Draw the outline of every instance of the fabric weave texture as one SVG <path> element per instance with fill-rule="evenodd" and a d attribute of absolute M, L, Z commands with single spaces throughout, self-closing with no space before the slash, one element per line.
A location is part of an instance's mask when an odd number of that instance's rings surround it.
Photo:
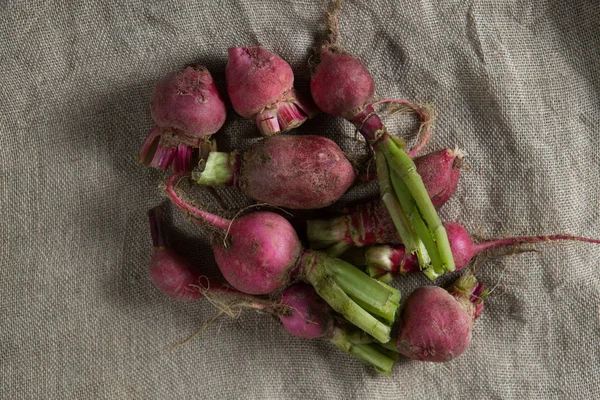
<path fill-rule="evenodd" d="M 218 311 L 207 301 L 181 305 L 162 296 L 150 283 L 147 271 L 151 250 L 146 210 L 166 200 L 159 187 L 165 173 L 138 165 L 135 154 L 152 125 L 149 103 L 153 85 L 166 73 L 192 63 L 206 64 L 224 93 L 227 47 L 261 45 L 281 55 L 294 68 L 298 90 L 306 90 L 310 76 L 308 59 L 324 32 L 322 1 L 139 1 L 6 1 L 0 2 L 0 266 L 0 397 L 7 399 L 365 399 L 600 399 L 600 246 L 578 243 L 535 246 L 540 251 L 477 259 L 476 273 L 481 282 L 494 288 L 482 317 L 475 324 L 472 344 L 464 355 L 447 364 L 427 364 L 400 358 L 391 377 L 380 376 L 326 343 L 292 338 L 269 316 L 245 311 L 237 319 L 222 318 L 192 342 L 175 350 L 171 350 Z M 438 114 L 428 151 L 457 146 L 466 151 L 469 167 L 463 171 L 458 191 L 441 212 L 442 219 L 459 221 L 482 238 L 560 232 L 600 238 L 600 72 L 600 8 L 595 0 L 406 1 L 345 1 L 340 16 L 341 45 L 364 61 L 375 79 L 377 97 L 401 98 L 433 104 Z M 172 247 L 205 269 L 208 276 L 218 276 L 207 235 L 166 205 Z M 350 155 L 365 156 L 365 148 L 348 122 L 320 115 L 294 132 L 320 134 L 333 139 Z M 221 150 L 242 149 L 259 139 L 257 128 L 234 113 L 230 106 L 226 125 L 216 136 Z M 393 133 L 415 143 L 415 120 L 407 116 L 389 116 L 384 120 Z M 342 200 L 342 205 L 377 193 L 376 184 L 354 186 Z M 431 281 L 418 274 L 394 282 L 404 295 Z M 253 204 L 232 188 L 218 190 L 235 209 Z M 203 202 L 217 210 L 206 193 L 199 190 Z M 444 286 L 450 277 L 434 282 Z"/>

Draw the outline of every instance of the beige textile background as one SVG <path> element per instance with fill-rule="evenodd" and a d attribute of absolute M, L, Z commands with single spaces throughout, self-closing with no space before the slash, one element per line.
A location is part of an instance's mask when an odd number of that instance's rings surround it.
<path fill-rule="evenodd" d="M 307 60 L 322 31 L 322 1 L 81 1 L 4 1 L 0 3 L 0 397 L 4 399 L 385 399 L 396 398 L 583 399 L 600 398 L 600 248 L 585 243 L 538 247 L 543 251 L 482 260 L 477 273 L 482 282 L 496 288 L 474 330 L 473 342 L 465 355 L 448 364 L 429 364 L 400 359 L 391 378 L 376 375 L 326 343 L 292 338 L 270 317 L 248 312 L 235 319 L 223 319 L 179 351 L 170 350 L 216 312 L 209 303 L 179 304 L 160 295 L 150 284 L 146 269 L 151 250 L 145 211 L 165 200 L 157 189 L 164 174 L 136 164 L 135 154 L 152 124 L 148 103 L 153 86 L 164 73 L 195 62 L 207 65 L 223 89 L 227 46 L 262 45 L 288 59 L 297 74 L 298 87 L 305 87 L 309 78 Z M 434 104 L 439 114 L 429 150 L 458 146 L 466 151 L 471 168 L 463 173 L 457 194 L 441 212 L 446 220 L 458 220 L 483 237 L 560 232 L 599 237 L 600 129 L 600 9 L 596 0 L 374 1 L 345 1 L 341 16 L 341 43 L 365 62 L 375 79 L 378 97 L 406 98 Z M 206 236 L 167 207 L 172 245 L 214 276 L 217 272 Z M 323 134 L 338 141 L 347 153 L 365 154 L 349 123 L 320 115 L 298 131 Z M 258 138 L 254 127 L 231 112 L 218 140 L 222 149 L 243 148 Z M 387 119 L 392 131 L 414 141 L 414 125 L 408 116 Z M 395 282 L 405 295 L 420 285 L 430 284 L 423 275 Z M 355 200 L 376 191 L 375 185 L 353 188 L 343 201 Z M 234 207 L 251 204 L 234 190 L 220 191 Z"/>

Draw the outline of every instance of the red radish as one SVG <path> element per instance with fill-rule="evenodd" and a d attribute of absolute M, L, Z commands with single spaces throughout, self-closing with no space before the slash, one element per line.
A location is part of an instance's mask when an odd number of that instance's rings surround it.
<path fill-rule="evenodd" d="M 389 342 L 390 326 L 394 321 L 399 304 L 400 294 L 397 290 L 374 280 L 350 264 L 341 260 L 328 257 L 324 254 L 308 250 L 303 250 L 300 242 L 291 224 L 280 215 L 270 212 L 256 212 L 244 215 L 233 220 L 228 220 L 195 207 L 182 200 L 174 189 L 174 184 L 186 174 L 174 174 L 168 180 L 166 190 L 172 202 L 185 214 L 191 217 L 200 225 L 220 232 L 225 238 L 222 242 L 214 243 L 213 248 L 216 262 L 228 283 L 238 290 L 251 294 L 266 294 L 284 287 L 293 279 L 302 280 L 314 286 L 318 294 L 336 311 L 342 314 L 346 319 L 383 343 Z M 377 319 L 375 315 L 386 321 L 385 323 Z"/>
<path fill-rule="evenodd" d="M 400 327 L 396 343 L 398 352 L 414 360 L 434 362 L 443 362 L 452 360 L 464 353 L 471 341 L 473 321 L 480 316 L 483 309 L 483 300 L 487 295 L 487 291 L 483 291 L 483 287 L 472 274 L 465 274 L 458 279 L 447 291 L 437 286 L 430 286 L 422 287 L 414 291 L 405 302 L 401 315 Z"/>
<path fill-rule="evenodd" d="M 227 88 L 230 99 L 236 112 L 242 116 L 254 120 L 263 136 L 270 136 L 277 133 L 287 131 L 300 125 L 317 111 L 311 100 L 301 98 L 293 88 L 294 78 L 293 72 L 289 64 L 277 55 L 260 47 L 238 47 L 228 49 L 228 61 L 226 69 Z"/>
<path fill-rule="evenodd" d="M 276 206 L 294 209 L 314 209 L 329 206 L 340 198 L 353 183 L 356 175 L 353 167 L 337 144 L 324 137 L 312 135 L 294 136 L 278 135 L 260 141 L 251 146 L 243 154 L 233 153 L 211 152 L 206 162 L 193 172 L 192 177 L 197 183 L 206 186 L 235 185 L 248 196 L 256 200 Z"/>
<path fill-rule="evenodd" d="M 196 300 L 203 297 L 199 289 L 200 271 L 185 259 L 168 247 L 162 227 L 160 219 L 160 212 L 158 207 L 148 210 L 148 215 L 153 247 L 153 253 L 150 261 L 149 272 L 151 280 L 156 287 L 164 294 L 173 299 L 186 302 Z M 228 290 L 224 286 L 216 284 L 210 288 L 213 290 Z"/>
<path fill-rule="evenodd" d="M 456 222 L 443 224 L 447 231 L 457 271 L 464 268 L 476 255 L 489 249 L 503 247 L 515 246 L 521 244 L 559 241 L 568 240 L 600 244 L 600 240 L 570 235 L 548 235 L 513 237 L 486 241 L 478 243 L 473 242 L 467 230 Z M 354 251 L 345 258 L 359 265 L 367 265 L 369 274 L 385 281 L 395 276 L 421 270 L 414 254 L 407 254 L 403 246 L 396 246 L 380 245 L 368 248 L 363 252 Z M 430 276 L 430 271 L 425 271 L 432 279 L 437 276 Z"/>
<path fill-rule="evenodd" d="M 440 208 L 449 200 L 456 190 L 459 181 L 461 168 L 463 164 L 464 153 L 458 149 L 443 149 L 438 151 L 429 153 L 414 159 L 414 163 L 433 204 L 436 209 Z"/>
<path fill-rule="evenodd" d="M 205 67 L 197 65 L 187 67 L 183 70 L 169 73 L 155 86 L 152 94 L 151 107 L 152 116 L 156 124 L 142 145 L 138 158 L 141 163 L 165 170 L 170 167 L 175 171 L 189 171 L 192 167 L 192 161 L 193 149 L 200 147 L 202 152 L 213 149 L 214 145 L 209 142 L 210 136 L 217 132 L 225 122 L 226 114 L 225 104 L 219 93 L 210 73 Z"/>
<path fill-rule="evenodd" d="M 310 339 L 330 336 L 334 327 L 334 321 L 333 312 L 327 303 L 322 300 L 317 294 L 312 287 L 304 283 L 296 283 L 283 290 L 281 296 L 281 303 L 289 306 L 289 312 L 282 313 L 278 316 L 284 327 L 291 334 L 298 337 Z"/>
<path fill-rule="evenodd" d="M 462 150 L 458 149 L 449 149 L 447 148 L 418 157 L 413 160 L 419 174 L 435 208 L 440 209 L 452 196 L 457 188 L 463 163 L 464 154 Z M 375 173 L 357 175 L 357 180 L 365 182 L 378 179 Z"/>

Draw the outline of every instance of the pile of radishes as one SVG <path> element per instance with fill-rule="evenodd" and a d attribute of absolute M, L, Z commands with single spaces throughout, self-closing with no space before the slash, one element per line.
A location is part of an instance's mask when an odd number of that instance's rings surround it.
<path fill-rule="evenodd" d="M 166 75 L 154 88 L 151 101 L 152 116 L 156 124 L 142 144 L 138 159 L 143 164 L 173 172 L 166 180 L 166 192 L 173 205 L 208 234 L 222 279 L 208 279 L 197 265 L 179 256 L 167 247 L 158 206 L 147 213 L 154 250 L 150 263 L 150 279 L 161 292 L 175 300 L 192 301 L 207 297 L 232 307 L 250 308 L 277 316 L 288 333 L 305 339 L 322 338 L 384 374 L 390 374 L 399 354 L 419 361 L 449 361 L 465 352 L 471 339 L 473 322 L 480 316 L 488 292 L 466 268 L 475 255 L 490 248 L 556 240 L 577 240 L 600 244 L 600 240 L 564 235 L 519 237 L 476 243 L 459 223 L 441 221 L 436 211 L 453 195 L 459 182 L 463 156 L 460 150 L 442 149 L 416 158 L 430 136 L 430 108 L 403 100 L 374 101 L 374 82 L 364 64 L 339 46 L 337 27 L 338 2 L 328 15 L 329 38 L 320 48 L 310 86 L 311 98 L 301 96 L 294 88 L 294 75 L 287 61 L 262 47 L 229 48 L 225 88 L 217 87 L 206 67 L 192 66 Z M 347 119 L 362 135 L 373 150 L 381 197 L 355 206 L 329 218 L 306 221 L 307 243 L 303 243 L 282 209 L 320 209 L 333 205 L 359 178 L 354 166 L 335 142 L 319 135 L 284 135 L 319 111 Z M 230 220 L 196 206 L 176 185 L 183 179 L 205 187 L 232 186 L 256 201 L 273 206 L 271 211 L 241 212 Z M 376 105 L 382 103 L 397 103 L 415 112 L 425 125 L 425 135 L 412 150 L 405 149 L 404 141 L 390 133 L 376 114 Z M 218 152 L 214 135 L 220 131 L 226 119 L 226 97 L 238 115 L 251 120 L 264 137 L 243 151 Z M 393 284 L 393 277 L 420 270 L 430 279 L 461 269 L 451 287 L 424 286 L 403 299 Z"/>

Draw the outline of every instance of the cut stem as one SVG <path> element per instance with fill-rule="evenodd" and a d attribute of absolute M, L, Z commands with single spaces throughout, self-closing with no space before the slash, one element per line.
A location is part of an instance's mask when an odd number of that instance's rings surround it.
<path fill-rule="evenodd" d="M 399 293 L 396 289 L 392 289 L 381 286 L 374 280 L 351 265 L 341 260 L 332 258 L 323 253 L 310 250 L 306 250 L 300 259 L 299 270 L 299 277 L 312 285 L 320 296 L 337 312 L 341 314 L 348 321 L 361 329 L 379 341 L 384 343 L 390 340 L 391 327 L 374 316 L 384 317 L 389 320 L 394 319 L 399 307 L 398 303 Z M 351 296 L 361 300 L 368 305 L 371 313 L 356 302 Z"/>

